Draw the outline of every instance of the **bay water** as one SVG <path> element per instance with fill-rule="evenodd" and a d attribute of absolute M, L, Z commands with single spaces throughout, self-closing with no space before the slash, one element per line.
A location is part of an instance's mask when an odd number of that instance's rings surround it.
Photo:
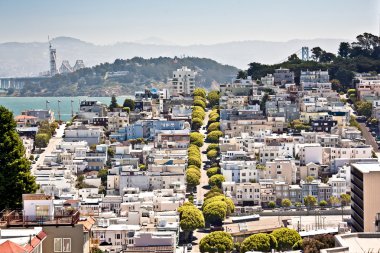
<path fill-rule="evenodd" d="M 73 109 L 74 114 L 79 111 L 79 107 L 80 101 L 87 100 L 95 100 L 103 103 L 109 105 L 111 101 L 111 97 L 91 97 L 81 96 L 79 97 L 0 97 L 0 105 L 5 107 L 13 112 L 14 116 L 20 115 L 22 111 L 26 110 L 35 109 L 46 109 L 46 105 L 50 110 L 54 111 L 55 117 L 58 120 L 58 100 L 59 102 L 59 107 L 61 116 L 61 120 L 67 121 L 71 119 Z M 133 98 L 133 96 L 117 96 L 117 102 L 122 105 L 126 98 Z M 48 101 L 48 103 L 45 102 Z"/>

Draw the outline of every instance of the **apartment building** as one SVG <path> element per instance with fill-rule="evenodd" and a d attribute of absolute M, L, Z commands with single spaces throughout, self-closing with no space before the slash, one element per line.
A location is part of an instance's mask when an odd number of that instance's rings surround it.
<path fill-rule="evenodd" d="M 173 75 L 171 81 L 171 89 L 173 94 L 179 94 L 185 96 L 191 96 L 195 88 L 195 80 L 196 72 L 190 69 L 185 66 L 181 67 L 183 68 L 178 69 L 175 71 L 173 71 Z"/>
<path fill-rule="evenodd" d="M 380 191 L 380 164 L 378 163 L 355 163 L 351 164 L 351 207 L 352 211 L 351 216 L 352 226 L 352 230 L 356 232 L 375 232 L 375 223 L 377 214 L 380 213 L 380 197 L 379 199 Z"/>

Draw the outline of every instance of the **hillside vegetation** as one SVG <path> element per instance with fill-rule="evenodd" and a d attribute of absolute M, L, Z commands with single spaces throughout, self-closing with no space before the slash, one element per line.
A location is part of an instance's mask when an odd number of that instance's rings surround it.
<path fill-rule="evenodd" d="M 213 82 L 219 83 L 231 81 L 238 71 L 235 67 L 220 64 L 210 59 L 193 57 L 179 58 L 174 58 L 163 57 L 147 59 L 136 57 L 128 60 L 117 59 L 112 63 L 106 63 L 95 66 L 91 68 L 85 68 L 69 74 L 60 74 L 37 83 L 27 83 L 21 92 L 21 96 L 35 96 L 39 95 L 46 96 L 75 96 L 79 95 L 98 96 L 109 96 L 113 94 L 130 94 L 145 87 L 152 87 L 152 85 L 165 87 L 168 79 L 172 76 L 172 72 L 180 67 L 185 66 L 197 71 L 196 84 L 209 89 Z M 124 71 L 123 75 L 119 76 L 112 76 L 111 72 L 118 72 Z"/>
<path fill-rule="evenodd" d="M 379 37 L 369 33 L 365 33 L 356 37 L 356 41 L 351 43 L 345 42 L 341 42 L 339 47 L 338 54 L 327 52 L 318 46 L 311 49 L 311 60 L 307 61 L 303 61 L 294 54 L 288 57 L 287 61 L 277 64 L 271 65 L 261 64 L 256 62 L 250 63 L 247 71 L 240 71 L 238 76 L 243 77 L 248 75 L 255 79 L 258 79 L 264 76 L 268 73 L 274 73 L 275 69 L 281 68 L 287 68 L 295 72 L 295 83 L 299 83 L 301 70 L 329 70 L 330 78 L 336 80 L 333 83 L 334 89 L 345 92 L 353 86 L 352 80 L 354 76 L 354 72 L 375 72 L 380 73 L 380 39 Z"/>

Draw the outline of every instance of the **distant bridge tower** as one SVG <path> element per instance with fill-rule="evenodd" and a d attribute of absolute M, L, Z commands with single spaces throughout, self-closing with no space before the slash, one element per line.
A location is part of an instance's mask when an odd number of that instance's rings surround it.
<path fill-rule="evenodd" d="M 56 62 L 56 49 L 52 48 L 52 46 L 49 38 L 48 37 L 49 42 L 49 46 L 50 62 L 50 76 L 53 76 L 57 74 L 58 72 Z"/>
<path fill-rule="evenodd" d="M 302 47 L 301 52 L 302 60 L 305 61 L 309 61 L 309 48 L 307 47 Z"/>

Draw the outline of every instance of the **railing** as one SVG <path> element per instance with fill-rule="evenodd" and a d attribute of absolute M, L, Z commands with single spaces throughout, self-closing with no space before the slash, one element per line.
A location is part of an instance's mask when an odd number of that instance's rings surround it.
<path fill-rule="evenodd" d="M 37 226 L 62 225 L 74 225 L 79 221 L 80 215 L 79 211 L 69 212 L 62 213 L 61 215 L 55 215 L 31 216 L 23 215 L 22 211 L 18 211 L 14 210 L 3 216 L 4 221 L 5 221 L 7 226 L 34 226 L 39 225 Z"/>

